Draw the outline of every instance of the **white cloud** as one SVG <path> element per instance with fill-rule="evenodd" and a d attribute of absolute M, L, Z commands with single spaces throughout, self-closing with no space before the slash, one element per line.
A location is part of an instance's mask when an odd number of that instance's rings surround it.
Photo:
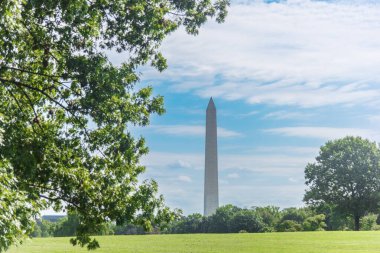
<path fill-rule="evenodd" d="M 200 170 L 204 168 L 204 156 L 200 154 L 186 153 L 163 152 L 151 152 L 145 156 L 141 159 L 141 163 L 145 166 L 149 168 L 162 168 L 166 167 L 168 168 L 172 168 L 177 165 L 179 160 L 182 164 L 186 164 L 186 168 L 192 168 L 196 170 Z"/>
<path fill-rule="evenodd" d="M 219 180 L 219 184 L 222 185 L 229 185 L 229 181 L 228 180 L 220 179 Z"/>
<path fill-rule="evenodd" d="M 258 155 L 252 154 L 250 155 L 224 155 L 220 156 L 220 170 L 228 170 L 226 169 L 234 170 L 243 170 L 255 172 L 259 173 L 281 175 L 297 174 L 302 173 L 305 167 L 308 162 L 312 161 L 313 156 L 297 156 L 276 154 L 268 155 Z"/>
<path fill-rule="evenodd" d="M 313 138 L 324 139 L 324 140 L 340 138 L 347 136 L 359 136 L 370 139 L 375 140 L 379 140 L 379 133 L 373 130 L 368 129 L 354 128 L 348 128 L 326 127 L 284 127 L 280 128 L 275 128 L 263 130 L 268 133 L 276 134 L 293 137 L 300 137 Z"/>
<path fill-rule="evenodd" d="M 204 136 L 205 134 L 205 126 L 196 125 L 190 126 L 192 125 L 156 125 L 148 127 L 159 133 L 171 135 L 192 136 Z M 243 135 L 239 133 L 231 130 L 228 130 L 224 128 L 218 127 L 217 131 L 218 137 L 238 137 Z"/>
<path fill-rule="evenodd" d="M 191 168 L 191 164 L 188 162 L 180 160 L 178 160 L 178 165 L 183 168 Z"/>
<path fill-rule="evenodd" d="M 256 0 L 248 4 L 232 4 L 225 24 L 210 23 L 203 28 L 199 36 L 191 37 L 181 30 L 176 32 L 164 43 L 162 48 L 170 67 L 161 77 L 157 75 L 148 76 L 152 79 L 170 80 L 175 91 L 180 92 L 193 92 L 202 97 L 214 96 L 229 100 L 242 100 L 253 104 L 260 103 L 280 105 L 293 105 L 303 107 L 316 107 L 330 105 L 340 105 L 377 104 L 380 96 L 380 73 L 378 69 L 380 62 L 380 5 L 372 3 L 356 4 L 348 4 L 343 1 L 338 2 L 306 1 L 282 1 L 278 3 L 266 4 Z"/>
<path fill-rule="evenodd" d="M 368 118 L 370 122 L 372 122 L 379 123 L 380 121 L 380 115 L 369 115 Z"/>
<path fill-rule="evenodd" d="M 238 206 L 243 207 L 261 206 L 274 205 L 278 206 L 282 208 L 294 206 L 298 207 L 302 206 L 302 200 L 304 193 L 306 187 L 302 184 L 290 183 L 288 184 L 279 184 L 275 186 L 251 185 L 240 185 L 242 184 L 229 185 L 220 189 L 220 194 L 221 204 L 229 204 L 231 203 Z M 241 194 L 245 192 L 248 192 L 248 194 Z"/>
<path fill-rule="evenodd" d="M 316 153 L 291 153 L 291 149 L 286 152 L 279 150 L 279 152 L 272 152 L 256 154 L 254 152 L 243 154 L 219 154 L 219 170 L 240 170 L 266 174 L 285 175 L 302 174 L 306 164 L 314 159 Z M 191 168 L 198 170 L 204 170 L 204 154 L 200 153 L 185 153 L 163 152 L 151 152 L 141 160 L 142 164 L 149 168 L 172 168 L 173 164 L 180 160 L 190 164 Z M 162 173 L 158 169 L 157 173 Z"/>
<path fill-rule="evenodd" d="M 180 181 L 185 182 L 189 182 L 187 183 L 191 182 L 192 182 L 192 181 L 191 177 L 183 175 L 179 175 L 177 179 Z"/>
<path fill-rule="evenodd" d="M 283 120 L 286 119 L 304 119 L 312 117 L 314 115 L 311 113 L 296 112 L 280 111 L 273 111 L 275 112 L 271 112 L 265 115 L 264 118 L 273 119 Z"/>
<path fill-rule="evenodd" d="M 170 168 L 177 169 L 191 169 L 193 168 L 192 164 L 188 161 L 179 159 L 180 160 L 173 161 L 173 163 L 171 164 L 166 165 Z"/>
<path fill-rule="evenodd" d="M 255 115 L 256 115 L 260 113 L 259 111 L 249 111 L 251 112 L 238 114 L 236 116 L 239 118 L 249 117 Z"/>
<path fill-rule="evenodd" d="M 283 154 L 292 154 L 297 156 L 300 155 L 305 156 L 303 155 L 313 156 L 318 153 L 319 147 L 311 147 L 305 146 L 307 147 L 297 146 L 259 146 L 252 151 L 250 152 L 259 153 L 269 153 L 274 154 L 278 153 Z"/>
<path fill-rule="evenodd" d="M 250 116 L 255 115 L 259 113 L 259 111 L 252 111 L 250 112 L 249 112 L 245 114 L 242 115 L 246 116 Z"/>
<path fill-rule="evenodd" d="M 227 175 L 227 177 L 232 179 L 236 179 L 240 177 L 238 173 L 231 173 Z"/>

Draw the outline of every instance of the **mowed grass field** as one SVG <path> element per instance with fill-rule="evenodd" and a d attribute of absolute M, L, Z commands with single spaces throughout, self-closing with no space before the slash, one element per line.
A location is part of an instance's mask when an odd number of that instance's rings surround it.
<path fill-rule="evenodd" d="M 99 253 L 117 253 L 121 252 L 140 253 L 221 253 L 225 252 L 234 253 L 275 253 L 279 252 L 284 253 L 323 253 L 376 252 L 380 252 L 380 231 L 360 232 L 308 232 L 286 233 L 244 234 L 202 234 L 180 235 L 157 235 L 107 236 L 97 237 L 102 247 L 93 252 Z M 12 248 L 6 253 L 63 253 L 88 252 L 86 249 L 72 246 L 69 242 L 69 238 L 37 238 L 35 239 L 26 241 L 22 246 Z"/>

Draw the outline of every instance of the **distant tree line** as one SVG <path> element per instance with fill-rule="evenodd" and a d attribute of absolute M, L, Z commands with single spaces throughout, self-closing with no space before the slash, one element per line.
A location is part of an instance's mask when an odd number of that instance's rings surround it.
<path fill-rule="evenodd" d="M 76 236 L 76 232 L 79 225 L 79 219 L 77 214 L 73 213 L 66 216 L 61 217 L 57 219 L 52 219 L 48 216 L 42 217 L 42 219 L 37 220 L 34 230 L 30 235 L 32 237 L 61 237 Z M 107 235 L 138 234 L 144 234 L 146 233 L 143 226 L 130 224 L 121 225 L 117 225 L 113 223 L 103 223 L 96 234 L 92 235 Z M 153 229 L 154 231 L 158 229 Z"/>
<path fill-rule="evenodd" d="M 155 227 L 150 233 L 181 234 L 194 233 L 248 233 L 281 232 L 313 231 L 334 230 L 355 230 L 354 218 L 340 213 L 331 206 L 308 207 L 298 208 L 293 207 L 283 209 L 273 206 L 245 208 L 241 208 L 231 205 L 226 205 L 217 209 L 216 213 L 208 217 L 202 215 L 197 213 L 186 216 L 180 216 L 175 220 L 162 227 Z M 75 236 L 79 221 L 78 217 L 74 214 L 69 215 L 52 221 L 45 218 L 37 221 L 32 237 L 52 237 Z M 96 235 L 116 235 L 145 234 L 147 233 L 142 226 L 133 224 L 117 225 L 113 223 L 104 223 L 99 231 Z M 380 230 L 380 215 L 372 213 L 368 213 L 360 219 L 360 224 L 361 230 Z"/>
<path fill-rule="evenodd" d="M 238 233 L 246 232 L 250 233 L 271 232 L 286 232 L 309 231 L 336 230 L 355 230 L 354 218 L 340 213 L 332 207 L 327 205 L 316 208 L 312 207 L 296 208 L 286 208 L 282 210 L 278 207 L 272 206 L 245 208 L 241 208 L 231 205 L 221 206 L 213 216 L 205 217 L 200 214 L 192 214 L 181 218 L 171 223 L 165 231 L 165 233 Z M 380 230 L 380 220 L 377 214 L 369 213 L 360 219 L 360 224 L 361 230 Z"/>

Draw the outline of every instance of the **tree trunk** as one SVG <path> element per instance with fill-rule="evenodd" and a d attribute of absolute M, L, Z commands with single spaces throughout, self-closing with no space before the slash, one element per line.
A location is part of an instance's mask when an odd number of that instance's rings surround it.
<path fill-rule="evenodd" d="M 355 225 L 355 229 L 354 227 L 355 231 L 359 231 L 360 227 L 360 216 L 356 214 L 354 216 Z"/>

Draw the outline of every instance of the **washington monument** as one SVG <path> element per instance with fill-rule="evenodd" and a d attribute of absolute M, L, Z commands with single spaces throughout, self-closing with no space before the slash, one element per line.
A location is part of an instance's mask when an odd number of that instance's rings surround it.
<path fill-rule="evenodd" d="M 205 170 L 204 193 L 204 216 L 209 216 L 215 213 L 216 209 L 219 207 L 218 192 L 218 166 L 217 143 L 217 131 L 216 108 L 212 98 L 210 98 L 207 108 L 206 113 L 206 129 L 205 152 Z"/>

